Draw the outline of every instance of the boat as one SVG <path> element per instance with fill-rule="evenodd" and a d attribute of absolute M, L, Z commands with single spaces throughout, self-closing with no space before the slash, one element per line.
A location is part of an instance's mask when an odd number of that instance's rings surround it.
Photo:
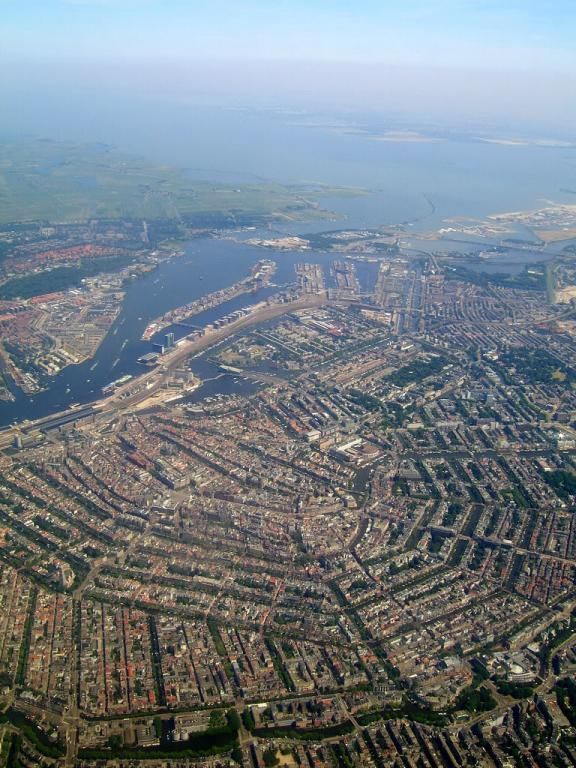
<path fill-rule="evenodd" d="M 134 377 L 128 374 L 123 376 L 107 385 L 102 388 L 102 393 L 105 395 L 111 394 L 116 391 L 116 389 L 129 381 Z"/>
<path fill-rule="evenodd" d="M 235 367 L 223 364 L 220 364 L 219 367 L 220 370 L 226 373 L 230 373 L 237 374 L 242 373 L 242 369 Z"/>

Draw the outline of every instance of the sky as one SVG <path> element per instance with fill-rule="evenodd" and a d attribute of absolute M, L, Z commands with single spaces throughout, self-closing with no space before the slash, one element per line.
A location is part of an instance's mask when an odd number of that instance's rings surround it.
<path fill-rule="evenodd" d="M 570 95 L 576 93 L 576 3 L 572 0 L 323 0 L 0 0 L 0 88 L 75 86 L 150 89 L 167 94 L 187 93 L 190 98 L 237 99 L 244 102 L 290 104 L 315 102 L 353 108 L 389 103 L 395 109 L 426 111 L 436 106 L 471 118 L 495 116 L 507 108 L 515 119 L 546 118 L 566 126 L 576 115 Z"/>
<path fill-rule="evenodd" d="M 447 66 L 508 66 L 512 68 L 534 67 L 575 72 L 574 34 L 576 30 L 576 4 L 569 0 L 348 0 L 1 0 L 0 50 L 24 57 L 184 58 L 357 60 L 418 63 L 430 61 Z"/>

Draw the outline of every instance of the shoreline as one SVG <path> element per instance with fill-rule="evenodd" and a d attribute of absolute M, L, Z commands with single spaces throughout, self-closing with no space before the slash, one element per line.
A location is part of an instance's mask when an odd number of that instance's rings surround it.
<path fill-rule="evenodd" d="M 16 436 L 22 433 L 29 434 L 49 429 L 51 424 L 68 419 L 67 423 L 84 418 L 99 415 L 110 415 L 127 410 L 152 397 L 162 386 L 172 370 L 188 357 L 205 351 L 248 327 L 272 320 L 295 311 L 323 306 L 329 301 L 327 291 L 321 293 L 301 297 L 291 302 L 254 305 L 252 312 L 223 327 L 211 330 L 199 338 L 191 339 L 185 336 L 178 346 L 164 356 L 160 365 L 152 370 L 135 377 L 119 388 L 112 394 L 82 405 L 69 408 L 32 421 L 23 420 L 17 424 L 0 429 L 0 452 L 11 446 Z"/>

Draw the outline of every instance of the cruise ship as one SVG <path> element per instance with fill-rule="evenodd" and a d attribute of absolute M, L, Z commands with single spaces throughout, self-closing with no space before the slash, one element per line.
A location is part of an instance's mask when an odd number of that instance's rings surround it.
<path fill-rule="evenodd" d="M 102 388 L 102 395 L 108 395 L 114 393 L 119 387 L 126 383 L 134 377 L 131 375 L 125 375 L 110 383 Z"/>

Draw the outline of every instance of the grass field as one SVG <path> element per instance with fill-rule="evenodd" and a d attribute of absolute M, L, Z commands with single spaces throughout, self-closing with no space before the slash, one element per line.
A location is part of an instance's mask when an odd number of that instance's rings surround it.
<path fill-rule="evenodd" d="M 326 195 L 345 194 L 358 194 L 359 190 L 314 186 L 284 186 L 272 183 L 238 185 L 192 181 L 182 170 L 166 166 L 154 165 L 140 158 L 123 155 L 104 145 L 84 145 L 43 140 L 21 143 L 0 143 L 0 224 L 31 221 L 66 222 L 91 218 L 180 218 L 213 213 L 226 216 L 275 215 L 299 219 L 327 216 L 318 206 L 318 199 Z"/>

